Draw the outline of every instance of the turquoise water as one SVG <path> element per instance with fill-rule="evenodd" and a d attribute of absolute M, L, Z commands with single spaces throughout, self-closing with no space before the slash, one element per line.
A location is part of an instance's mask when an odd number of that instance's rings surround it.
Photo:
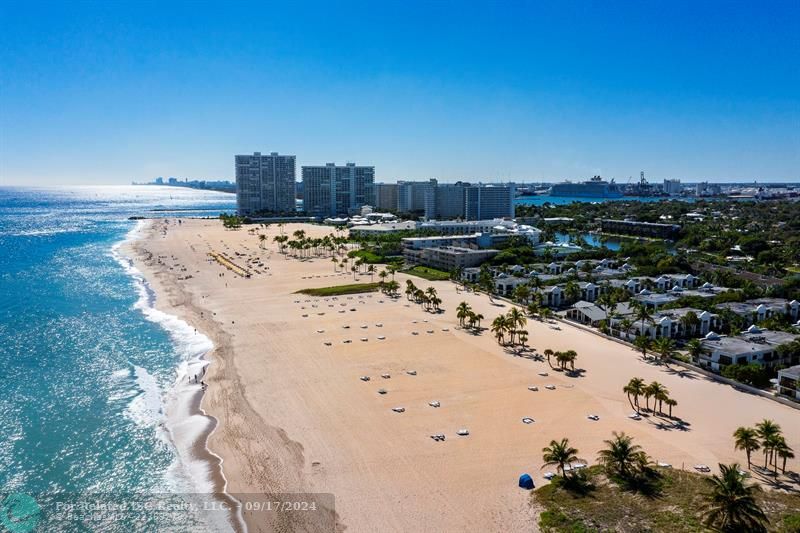
<path fill-rule="evenodd" d="M 549 203 L 555 205 L 566 205 L 574 202 L 593 203 L 601 203 L 613 201 L 628 201 L 653 202 L 674 200 L 691 202 L 695 199 L 691 197 L 651 197 L 627 196 L 620 198 L 598 198 L 576 197 L 552 197 L 548 195 L 539 195 L 535 196 L 522 196 L 515 199 L 515 205 L 531 205 L 540 206 Z"/>
<path fill-rule="evenodd" d="M 0 388 L 0 495 L 16 492 L 31 494 L 37 499 L 73 493 L 202 492 L 204 480 L 179 461 L 164 423 L 164 406 L 182 363 L 208 349 L 210 343 L 203 336 L 188 339 L 175 319 L 154 311 L 148 290 L 115 249 L 137 225 L 128 216 L 213 216 L 235 208 L 233 195 L 178 189 L 133 186 L 36 189 L 0 188 Z"/>

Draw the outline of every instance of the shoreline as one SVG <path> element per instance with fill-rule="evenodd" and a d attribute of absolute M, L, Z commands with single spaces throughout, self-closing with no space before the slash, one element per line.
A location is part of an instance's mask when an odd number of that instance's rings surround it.
<path fill-rule="evenodd" d="M 188 380 L 192 376 L 200 374 L 199 380 L 208 379 L 213 373 L 213 354 L 217 344 L 199 328 L 195 328 L 196 312 L 181 313 L 171 304 L 168 311 L 160 305 L 166 295 L 181 288 L 175 284 L 169 284 L 169 280 L 160 279 L 157 270 L 148 264 L 147 252 L 143 248 L 145 242 L 152 237 L 159 219 L 138 220 L 135 228 L 130 231 L 124 240 L 112 247 L 112 253 L 133 280 L 141 285 L 140 290 L 144 292 L 135 305 L 144 315 L 146 319 L 157 323 L 169 334 L 176 349 L 188 349 L 185 341 L 176 339 L 178 328 L 188 329 L 192 328 L 208 342 L 208 346 L 201 348 L 186 359 L 180 361 L 175 369 L 176 378 L 164 396 L 164 426 L 166 433 L 176 452 L 176 461 L 170 468 L 181 468 L 196 493 L 211 494 L 231 507 L 226 520 L 222 524 L 212 514 L 206 515 L 210 523 L 218 528 L 228 526 L 232 531 L 247 533 L 247 527 L 241 515 L 241 503 L 227 491 L 228 482 L 223 469 L 224 460 L 209 447 L 208 442 L 221 423 L 203 408 L 204 390 Z M 157 319 L 148 314 L 161 314 Z"/>

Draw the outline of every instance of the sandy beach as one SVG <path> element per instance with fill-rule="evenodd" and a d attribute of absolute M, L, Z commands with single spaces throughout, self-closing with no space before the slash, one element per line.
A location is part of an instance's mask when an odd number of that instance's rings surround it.
<path fill-rule="evenodd" d="M 539 350 L 576 350 L 581 377 L 571 377 L 552 370 L 546 361 L 516 355 L 499 346 L 488 330 L 478 336 L 459 328 L 455 308 L 463 300 L 485 316 L 484 326 L 510 306 L 481 294 L 458 292 L 456 284 L 411 278 L 420 287 L 436 286 L 444 313 L 429 313 L 403 296 L 393 300 L 379 293 L 318 299 L 294 293 L 301 289 L 353 283 L 353 273 L 335 273 L 330 257 L 299 261 L 280 254 L 272 239 L 281 230 L 270 225 L 264 245 L 245 228 L 226 231 L 218 220 L 154 221 L 126 251 L 157 292 L 156 308 L 179 316 L 214 341 L 201 408 L 219 422 L 206 443 L 214 455 L 206 453 L 203 442 L 194 444 L 195 454 L 206 455 L 214 468 L 216 489 L 236 493 L 333 493 L 335 500 L 335 518 L 338 531 L 518 531 L 536 529 L 537 516 L 529 503 L 530 493 L 517 488 L 518 475 L 529 472 L 538 486 L 544 483 L 541 450 L 551 440 L 566 437 L 591 464 L 613 431 L 626 431 L 656 460 L 670 463 L 676 468 L 746 461 L 744 453 L 733 450 L 733 430 L 769 418 L 781 425 L 790 447 L 800 450 L 800 411 L 713 381 L 692 372 L 649 363 L 627 347 L 563 323 L 558 331 L 539 321 L 528 320 L 529 345 Z M 687 422 L 685 430 L 674 429 L 666 418 L 628 419 L 632 410 L 621 388 L 634 376 L 664 384 L 678 404 L 673 413 Z M 292 521 L 266 522 L 263 514 L 244 511 L 249 531 L 314 531 L 317 518 L 292 514 Z M 208 256 L 221 251 L 241 265 L 257 256 L 264 267 L 251 262 L 252 278 L 238 276 Z M 311 225 L 285 225 L 286 235 L 303 228 L 310 237 L 328 235 L 331 228 Z M 434 441 L 429 435 L 445 433 L 446 441 Z M 797 459 L 787 463 L 787 470 L 798 470 Z M 407 277 L 399 272 L 395 278 L 403 287 Z M 461 427 L 469 430 L 468 437 L 455 434 Z M 361 274 L 357 281 L 371 281 L 370 276 Z"/>

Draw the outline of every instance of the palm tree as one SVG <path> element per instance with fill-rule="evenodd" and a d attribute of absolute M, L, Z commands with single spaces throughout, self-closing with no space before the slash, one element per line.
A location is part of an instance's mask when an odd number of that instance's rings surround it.
<path fill-rule="evenodd" d="M 673 340 L 667 337 L 659 337 L 653 344 L 653 348 L 660 357 L 662 361 L 666 363 L 679 352 L 675 348 L 675 344 Z"/>
<path fill-rule="evenodd" d="M 668 416 L 672 419 L 672 408 L 677 406 L 678 402 L 674 399 L 670 397 L 666 397 L 668 398 L 664 399 L 664 403 L 669 407 L 669 412 Z"/>
<path fill-rule="evenodd" d="M 383 285 L 387 276 L 388 276 L 386 270 L 381 270 L 378 275 L 379 276 L 381 285 Z"/>
<path fill-rule="evenodd" d="M 639 446 L 633 443 L 632 437 L 628 436 L 624 433 L 613 432 L 614 439 L 604 441 L 607 447 L 598 452 L 598 460 L 607 470 L 620 476 L 626 478 L 630 475 L 633 469 L 639 464 L 647 461 L 646 455 Z"/>
<path fill-rule="evenodd" d="M 524 330 L 520 330 L 519 332 L 518 330 L 518 339 L 520 343 L 522 349 L 525 350 L 526 346 L 526 343 L 528 339 L 528 331 Z"/>
<path fill-rule="evenodd" d="M 259 248 L 263 249 L 264 247 L 265 241 L 267 240 L 267 236 L 264 234 L 259 234 Z"/>
<path fill-rule="evenodd" d="M 539 313 L 541 319 L 545 321 L 552 315 L 552 311 L 550 308 L 546 307 L 542 307 Z"/>
<path fill-rule="evenodd" d="M 409 300 L 411 300 L 416 290 L 416 286 L 414 285 L 413 281 L 409 280 L 406 280 L 406 287 L 405 294 Z"/>
<path fill-rule="evenodd" d="M 524 314 L 516 307 L 512 307 L 508 314 L 508 322 L 510 327 L 511 333 L 511 342 L 513 345 L 514 339 L 514 333 L 517 329 L 522 327 L 526 325 L 527 320 Z"/>
<path fill-rule="evenodd" d="M 633 321 L 641 321 L 640 333 L 643 334 L 644 332 L 644 326 L 645 322 L 653 324 L 654 322 L 653 318 L 646 305 L 641 303 L 635 305 L 634 308 Z"/>
<path fill-rule="evenodd" d="M 653 410 L 655 411 L 655 402 L 658 401 L 658 413 L 661 414 L 662 408 L 662 402 L 668 398 L 669 392 L 667 388 L 658 382 L 654 381 L 647 386 L 651 396 L 654 400 L 654 406 Z"/>
<path fill-rule="evenodd" d="M 548 364 L 552 369 L 551 358 L 555 353 L 552 349 L 548 348 L 549 349 L 545 349 L 543 353 L 547 358 Z"/>
<path fill-rule="evenodd" d="M 782 473 L 786 473 L 786 465 L 787 459 L 793 459 L 795 456 L 792 449 L 788 445 L 782 435 L 778 440 L 778 441 L 775 447 L 775 451 L 776 455 L 782 459 Z M 777 471 L 777 458 L 775 461 L 775 468 Z"/>
<path fill-rule="evenodd" d="M 638 400 L 639 396 L 643 395 L 645 391 L 645 384 L 643 379 L 634 376 L 628 383 L 623 389 L 623 390 L 628 396 L 629 401 L 638 414 L 639 408 L 639 404 Z M 633 396 L 633 400 L 631 403 L 631 396 Z"/>
<path fill-rule="evenodd" d="M 621 330 L 625 332 L 626 336 L 630 331 L 633 325 L 633 323 L 630 319 L 626 318 L 622 320 L 621 320 L 619 325 L 620 329 Z"/>
<path fill-rule="evenodd" d="M 706 350 L 702 343 L 699 339 L 690 339 L 686 344 L 687 352 L 691 357 L 693 362 L 698 362 L 699 358 Z"/>
<path fill-rule="evenodd" d="M 749 469 L 751 466 L 751 453 L 760 449 L 760 445 L 758 439 L 758 433 L 755 429 L 747 427 L 738 427 L 733 435 L 735 440 L 735 450 L 742 450 L 746 452 Z"/>
<path fill-rule="evenodd" d="M 694 336 L 696 328 L 700 323 L 700 321 L 697 315 L 694 311 L 689 311 L 679 319 L 681 324 L 684 326 L 684 333 L 688 330 L 690 334 L 686 336 Z"/>
<path fill-rule="evenodd" d="M 555 465 L 560 472 L 565 475 L 564 467 L 572 463 L 582 460 L 577 457 L 578 450 L 570 446 L 567 438 L 563 438 L 560 442 L 551 439 L 550 445 L 542 449 L 543 455 L 543 459 L 545 463 L 542 468 Z"/>
<path fill-rule="evenodd" d="M 739 464 L 725 465 L 719 463 L 720 473 L 704 480 L 710 485 L 711 491 L 704 495 L 706 500 L 703 510 L 705 515 L 704 524 L 712 529 L 723 532 L 732 533 L 745 531 L 754 533 L 767 531 L 766 526 L 769 522 L 765 514 L 758 504 L 755 495 L 760 489 L 755 485 L 745 485 L 743 477 L 739 472 Z"/>
<path fill-rule="evenodd" d="M 459 321 L 460 326 L 464 327 L 464 321 L 469 315 L 471 311 L 471 307 L 469 305 L 466 301 L 462 301 L 456 309 L 456 314 Z"/>
<path fill-rule="evenodd" d="M 580 286 L 574 281 L 570 281 L 565 284 L 564 292 L 568 302 L 573 303 L 579 299 L 581 294 Z"/>
<path fill-rule="evenodd" d="M 534 317 L 539 311 L 539 304 L 535 301 L 528 304 L 526 310 L 529 316 Z"/>
<path fill-rule="evenodd" d="M 763 450 L 765 458 L 764 468 L 767 468 L 769 458 L 771 458 L 772 452 L 772 448 L 776 443 L 776 437 L 780 436 L 781 432 L 781 427 L 769 419 L 765 419 L 756 425 L 757 433 L 761 440 L 761 446 Z"/>
<path fill-rule="evenodd" d="M 480 324 L 483 319 L 485 318 L 483 314 L 477 313 L 478 314 L 472 313 L 470 317 L 474 318 L 476 325 L 477 323 L 477 328 L 480 328 Z"/>
<path fill-rule="evenodd" d="M 494 334 L 499 344 L 504 344 L 505 333 L 507 332 L 508 328 L 507 320 L 504 315 L 500 315 L 494 319 L 491 326 L 491 330 Z"/>
<path fill-rule="evenodd" d="M 650 340 L 647 336 L 643 335 L 638 335 L 634 340 L 633 344 L 642 352 L 643 357 L 646 357 L 646 353 L 650 346 Z"/>
<path fill-rule="evenodd" d="M 388 270 L 392 277 L 392 280 L 394 280 L 395 273 L 397 272 L 397 268 L 393 265 L 388 266 Z"/>
<path fill-rule="evenodd" d="M 530 295 L 530 288 L 526 285 L 518 285 L 514 290 L 514 299 L 518 302 L 524 304 L 529 299 Z"/>

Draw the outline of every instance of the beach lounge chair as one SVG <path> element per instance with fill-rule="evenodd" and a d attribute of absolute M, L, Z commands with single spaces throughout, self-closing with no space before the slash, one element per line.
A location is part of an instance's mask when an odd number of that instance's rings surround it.
<path fill-rule="evenodd" d="M 711 471 L 711 470 L 707 465 L 703 464 L 698 464 L 694 466 L 694 469 L 700 472 L 706 473 Z"/>
<path fill-rule="evenodd" d="M 365 324 L 362 324 L 360 327 L 363 329 L 367 329 L 369 327 Z"/>
<path fill-rule="evenodd" d="M 387 394 L 387 390 L 382 388 L 377 390 L 378 394 L 384 395 Z"/>
<path fill-rule="evenodd" d="M 416 376 L 417 375 L 417 371 L 415 370 L 410 370 L 406 371 L 407 374 L 412 376 Z"/>
<path fill-rule="evenodd" d="M 549 384 L 544 387 L 549 390 L 554 390 L 556 389 L 555 385 Z"/>
<path fill-rule="evenodd" d="M 368 376 L 361 376 L 359 379 L 365 382 L 370 381 L 370 377 Z"/>
<path fill-rule="evenodd" d="M 368 340 L 368 338 L 366 337 L 362 337 L 360 340 L 363 342 L 367 342 Z"/>
<path fill-rule="evenodd" d="M 323 343 L 327 346 L 331 346 L 333 344 L 329 341 L 327 341 Z"/>
<path fill-rule="evenodd" d="M 351 327 L 348 325 L 343 325 L 342 328 L 344 329 L 348 329 Z"/>
<path fill-rule="evenodd" d="M 657 464 L 658 467 L 667 468 L 672 468 L 672 465 L 669 463 L 659 461 Z"/>
<path fill-rule="evenodd" d="M 525 417 L 521 419 L 524 424 L 532 424 L 534 421 L 535 420 L 529 417 Z"/>
<path fill-rule="evenodd" d="M 324 329 L 319 329 L 315 331 L 317 331 L 317 333 L 323 333 L 324 331 Z"/>
<path fill-rule="evenodd" d="M 342 342 L 344 343 L 349 343 L 353 342 L 349 339 L 347 339 Z"/>
<path fill-rule="evenodd" d="M 386 337 L 384 336 L 378 336 L 377 339 L 380 340 L 385 340 Z"/>
<path fill-rule="evenodd" d="M 539 372 L 538 375 L 541 376 L 545 377 L 549 375 L 548 374 L 547 372 Z"/>
<path fill-rule="evenodd" d="M 629 418 L 633 420 L 641 420 L 641 416 L 637 413 L 636 412 L 629 414 L 628 417 Z"/>
<path fill-rule="evenodd" d="M 386 373 L 382 374 L 381 377 L 385 379 L 389 379 L 391 378 L 390 374 Z"/>
<path fill-rule="evenodd" d="M 593 415 L 588 415 L 587 418 L 594 421 L 599 421 L 600 417 L 597 415 L 591 414 Z"/>
<path fill-rule="evenodd" d="M 441 405 L 439 401 L 431 401 L 430 403 L 429 401 L 429 406 L 436 408 L 440 407 L 440 405 Z"/>
<path fill-rule="evenodd" d="M 449 328 L 442 328 L 443 333 L 444 332 L 448 332 L 449 330 Z"/>
<path fill-rule="evenodd" d="M 302 317 L 306 318 L 307 316 L 308 318 L 308 314 L 303 314 Z"/>
<path fill-rule="evenodd" d="M 401 413 L 405 412 L 405 408 L 403 407 L 396 407 L 392 408 L 392 411 L 399 413 Z"/>
<path fill-rule="evenodd" d="M 469 431 L 466 429 L 459 429 L 456 433 L 460 436 L 467 436 L 469 435 Z"/>
<path fill-rule="evenodd" d="M 412 335 L 416 335 L 415 336 L 419 334 L 418 332 L 414 331 L 412 331 Z"/>
<path fill-rule="evenodd" d="M 383 324 L 381 323 L 376 323 L 376 327 L 383 327 Z"/>
<path fill-rule="evenodd" d="M 551 472 L 547 472 L 542 476 L 546 479 L 549 480 L 553 479 L 556 475 L 555 473 Z"/>
<path fill-rule="evenodd" d="M 529 386 L 528 389 L 530 391 L 537 391 L 539 390 L 537 386 Z"/>

